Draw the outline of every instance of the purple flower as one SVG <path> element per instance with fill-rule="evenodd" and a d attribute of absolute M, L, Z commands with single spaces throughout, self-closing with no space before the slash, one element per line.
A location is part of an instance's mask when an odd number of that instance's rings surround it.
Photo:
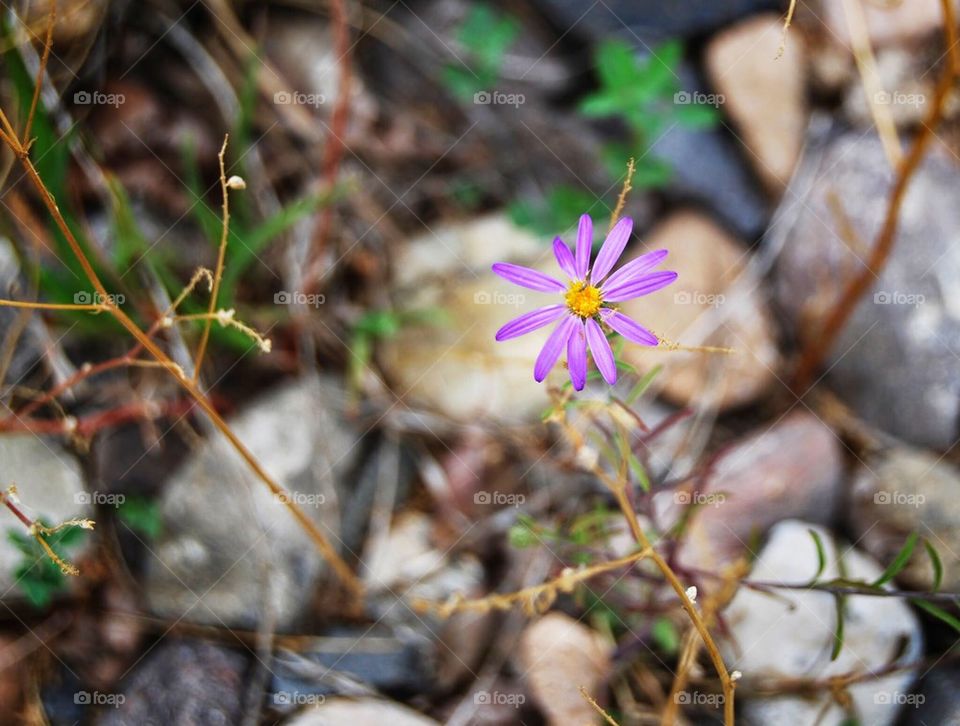
<path fill-rule="evenodd" d="M 565 348 L 571 381 L 576 390 L 582 390 L 586 382 L 588 345 L 598 370 L 611 386 L 617 381 L 616 362 L 601 323 L 633 342 L 650 346 L 658 345 L 658 338 L 641 325 L 617 310 L 614 304 L 649 294 L 670 284 L 677 278 L 677 272 L 651 270 L 667 257 L 667 249 L 645 254 L 627 263 L 611 274 L 629 239 L 633 224 L 631 218 L 622 218 L 608 234 L 591 269 L 590 262 L 593 222 L 588 214 L 580 217 L 575 255 L 558 236 L 553 245 L 556 261 L 569 281 L 565 282 L 530 268 L 507 263 L 493 264 L 493 272 L 513 283 L 529 289 L 562 295 L 562 302 L 546 306 L 520 316 L 500 328 L 495 339 L 501 341 L 517 337 L 558 321 L 536 360 L 533 376 L 538 383 L 544 380 Z"/>

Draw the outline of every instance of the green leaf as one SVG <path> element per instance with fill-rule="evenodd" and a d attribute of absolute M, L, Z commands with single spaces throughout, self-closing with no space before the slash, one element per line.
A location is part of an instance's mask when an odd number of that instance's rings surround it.
<path fill-rule="evenodd" d="M 162 531 L 162 517 L 158 503 L 143 497 L 128 496 L 118 510 L 118 516 L 130 529 L 143 535 L 150 539 L 157 539 Z"/>
<path fill-rule="evenodd" d="M 812 529 L 807 529 L 814 542 L 816 548 L 818 561 L 818 567 L 816 573 L 810 581 L 810 585 L 816 583 L 825 570 L 827 565 L 827 559 L 825 547 L 821 538 L 818 532 Z"/>
<path fill-rule="evenodd" d="M 609 91 L 624 87 L 628 87 L 637 82 L 640 77 L 637 59 L 631 46 L 623 41 L 615 40 L 605 40 L 597 49 L 595 61 L 597 72 L 603 87 Z"/>
<path fill-rule="evenodd" d="M 620 110 L 621 104 L 619 100 L 614 96 L 603 94 L 593 94 L 582 99 L 578 105 L 578 110 L 584 115 L 588 117 L 601 118 L 616 115 Z"/>
<path fill-rule="evenodd" d="M 625 400 L 626 404 L 633 404 L 650 386 L 663 367 L 662 365 L 658 364 L 644 375 L 631 391 Z"/>
<path fill-rule="evenodd" d="M 665 617 L 659 617 L 653 621 L 651 628 L 651 636 L 660 649 L 669 655 L 674 655 L 679 651 L 680 637 L 678 630 L 672 621 Z"/>
<path fill-rule="evenodd" d="M 675 106 L 674 117 L 681 125 L 692 128 L 708 128 L 714 125 L 719 118 L 719 113 L 717 109 L 712 106 L 700 104 L 679 104 Z"/>
<path fill-rule="evenodd" d="M 934 576 L 932 588 L 934 592 L 938 591 L 941 585 L 944 571 L 941 559 L 937 551 L 927 539 L 923 539 L 923 543 L 934 571 Z"/>
<path fill-rule="evenodd" d="M 508 211 L 513 222 L 519 227 L 532 230 L 535 234 L 552 237 L 563 231 L 571 228 L 582 214 L 587 213 L 593 215 L 595 219 L 607 215 L 609 207 L 604 201 L 585 189 L 566 185 L 558 185 L 551 188 L 542 202 L 516 201 L 511 204 Z M 595 243 L 605 233 L 602 225 L 594 225 L 594 239 Z"/>
<path fill-rule="evenodd" d="M 671 180 L 673 176 L 673 171 L 669 164 L 662 160 L 647 156 L 637 163 L 633 183 L 634 187 L 638 189 L 655 189 L 665 187 Z"/>
<path fill-rule="evenodd" d="M 470 101 L 476 92 L 492 90 L 498 81 L 505 54 L 520 32 L 520 25 L 512 17 L 500 14 L 487 4 L 479 3 L 473 5 L 457 32 L 457 39 L 467 52 L 461 56 L 452 60 L 441 69 L 441 80 L 452 94 L 463 101 Z"/>
<path fill-rule="evenodd" d="M 508 534 L 508 539 L 512 547 L 519 549 L 524 549 L 533 546 L 537 543 L 538 539 L 530 523 L 526 519 L 522 518 L 511 527 Z"/>
<path fill-rule="evenodd" d="M 393 336 L 400 330 L 400 322 L 398 314 L 392 311 L 382 310 L 373 310 L 366 313 L 357 321 L 354 327 L 354 332 L 366 335 L 375 338 L 388 338 Z"/>
<path fill-rule="evenodd" d="M 845 603 L 846 597 L 839 595 L 835 596 L 836 615 L 837 623 L 833 638 L 833 645 L 830 658 L 833 662 L 838 658 L 842 650 L 844 643 L 844 637 Z"/>
<path fill-rule="evenodd" d="M 50 603 L 55 595 L 67 587 L 67 578 L 61 571 L 59 566 L 51 560 L 35 538 L 18 529 L 8 529 L 7 537 L 22 554 L 22 558 L 13 571 L 17 587 L 28 601 L 36 608 L 44 608 Z M 85 537 L 86 530 L 72 525 L 46 537 L 48 543 L 62 558 L 67 559 L 70 550 L 76 547 Z M 38 524 L 49 525 L 38 519 Z"/>
<path fill-rule="evenodd" d="M 897 555 L 880 577 L 872 583 L 873 586 L 878 587 L 883 585 L 890 581 L 900 573 L 908 563 L 911 557 L 918 539 L 917 532 L 912 532 L 907 538 L 903 546 Z"/>
<path fill-rule="evenodd" d="M 190 205 L 190 211 L 212 246 L 216 247 L 219 243 L 222 231 L 222 219 L 207 204 L 205 190 L 201 179 L 195 140 L 188 138 L 184 144 L 183 153 L 183 165 L 187 190 L 192 197 Z"/>
<path fill-rule="evenodd" d="M 226 262 L 221 287 L 224 294 L 223 304 L 228 307 L 234 299 L 238 282 L 267 246 L 304 217 L 309 215 L 335 197 L 328 195 L 311 195 L 290 203 L 249 231 L 231 230 L 228 242 Z"/>
<path fill-rule="evenodd" d="M 919 599 L 911 600 L 916 606 L 937 618 L 960 633 L 960 619 L 936 605 L 927 601 Z"/>

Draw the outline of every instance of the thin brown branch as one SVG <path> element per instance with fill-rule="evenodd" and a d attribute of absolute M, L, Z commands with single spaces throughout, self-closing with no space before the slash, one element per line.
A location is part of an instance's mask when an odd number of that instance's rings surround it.
<path fill-rule="evenodd" d="M 812 338 L 803 349 L 793 383 L 794 393 L 802 396 L 807 390 L 810 382 L 821 365 L 856 307 L 858 302 L 887 263 L 895 242 L 899 214 L 910 180 L 920 163 L 942 117 L 947 96 L 960 67 L 958 60 L 957 37 L 953 7 L 950 0 L 942 0 L 947 56 L 944 70 L 938 82 L 931 107 L 907 155 L 901 160 L 889 198 L 886 216 L 864 269 L 851 279 L 817 335 Z"/>
<path fill-rule="evenodd" d="M 184 374 L 158 345 L 113 301 L 60 211 L 56 201 L 39 175 L 30 158 L 29 153 L 13 130 L 6 113 L 0 108 L 0 125 L 4 130 L 3 139 L 19 159 L 31 183 L 35 188 L 91 284 L 107 303 L 107 311 L 157 360 L 164 364 L 166 369 L 197 403 L 210 420 L 256 475 L 266 485 L 273 495 L 279 498 L 318 548 L 340 580 L 346 585 L 354 599 L 353 606 L 360 606 L 364 586 L 336 551 L 326 536 L 286 491 L 269 474 L 223 419 L 206 396 L 191 379 Z"/>
<path fill-rule="evenodd" d="M 49 2 L 50 6 L 43 51 L 41 56 L 30 106 L 22 137 L 29 148 L 31 142 L 30 134 L 41 94 L 42 86 L 51 50 L 53 33 L 56 17 L 56 2 Z"/>
<path fill-rule="evenodd" d="M 222 228 L 216 267 L 213 276 L 208 311 L 210 317 L 206 320 L 196 356 L 194 367 L 193 378 L 194 383 L 198 382 L 210 334 L 214 312 L 216 308 L 223 271 L 229 231 L 229 189 L 225 173 L 225 155 L 229 138 L 227 133 L 218 154 L 219 170 L 219 175 L 222 197 Z"/>

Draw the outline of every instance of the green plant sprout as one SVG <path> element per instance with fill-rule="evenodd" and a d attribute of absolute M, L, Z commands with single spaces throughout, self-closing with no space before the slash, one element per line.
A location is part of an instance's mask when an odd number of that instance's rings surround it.
<path fill-rule="evenodd" d="M 716 123 L 718 115 L 714 107 L 694 102 L 692 96 L 681 92 L 676 72 L 683 55 L 683 44 L 676 40 L 667 41 L 645 57 L 641 57 L 625 42 L 607 39 L 598 48 L 594 57 L 599 87 L 581 100 L 577 110 L 589 119 L 606 118 L 618 119 L 626 128 L 625 140 L 605 143 L 600 150 L 601 159 L 611 180 L 622 177 L 623 160 L 630 157 L 636 160 L 634 183 L 639 189 L 662 188 L 670 182 L 672 171 L 667 163 L 649 153 L 657 138 L 676 124 L 694 128 L 709 127 Z M 540 235 L 550 234 L 565 228 L 583 212 L 599 215 L 614 206 L 613 200 L 599 197 L 585 188 L 558 184 L 548 190 L 543 201 L 535 203 L 525 200 L 515 201 L 510 208 L 511 217 L 515 223 Z M 594 231 L 599 237 L 602 229 Z"/>
<path fill-rule="evenodd" d="M 27 600 L 36 608 L 44 608 L 52 601 L 53 597 L 67 588 L 67 574 L 73 574 L 64 570 L 66 559 L 81 543 L 84 537 L 83 527 L 79 524 L 66 527 L 47 536 L 48 545 L 56 554 L 59 563 L 52 558 L 47 550 L 43 548 L 37 538 L 17 529 L 8 529 L 7 534 L 8 540 L 20 551 L 22 558 L 13 573 L 18 588 Z"/>
<path fill-rule="evenodd" d="M 456 98 L 466 102 L 473 101 L 476 93 L 492 91 L 499 80 L 505 54 L 520 32 L 519 23 L 510 16 L 498 13 L 489 4 L 474 4 L 456 33 L 457 40 L 467 53 L 467 58 L 446 64 L 442 71 L 442 79 L 447 88 Z"/>
<path fill-rule="evenodd" d="M 134 496 L 127 496 L 119 508 L 117 513 L 120 521 L 135 532 L 144 536 L 151 541 L 158 538 L 162 532 L 162 517 L 159 505 L 156 501 L 144 497 Z"/>

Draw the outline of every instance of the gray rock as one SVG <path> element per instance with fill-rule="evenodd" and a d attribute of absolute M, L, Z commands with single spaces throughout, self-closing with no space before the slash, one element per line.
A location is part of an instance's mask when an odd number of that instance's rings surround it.
<path fill-rule="evenodd" d="M 691 0 L 681 3 L 661 3 L 654 0 L 609 0 L 599 3 L 584 3 L 577 0 L 539 0 L 546 14 L 557 22 L 564 30 L 602 39 L 611 34 L 619 34 L 631 42 L 651 41 L 679 36 L 686 37 L 703 34 L 724 26 L 738 19 L 763 10 L 782 10 L 780 3 L 775 0 Z"/>
<path fill-rule="evenodd" d="M 284 705 L 294 705 L 308 695 L 349 694 L 338 677 L 344 675 L 353 688 L 369 687 L 377 692 L 398 696 L 408 696 L 427 691 L 432 680 L 432 655 L 427 642 L 416 634 L 404 629 L 393 630 L 381 625 L 372 627 L 365 625 L 332 629 L 312 639 L 296 654 L 280 655 L 271 669 L 272 680 L 266 703 L 280 711 Z"/>
<path fill-rule="evenodd" d="M 878 280 L 860 302 L 824 364 L 831 385 L 862 418 L 911 443 L 945 449 L 956 442 L 960 379 L 956 350 L 960 349 L 960 295 L 954 282 L 960 274 L 960 210 L 952 193 L 960 178 L 953 156 L 934 146 L 913 177 L 902 206 L 892 255 Z M 853 251 L 838 235 L 838 223 L 827 201 L 830 194 L 840 195 L 846 216 L 864 246 L 872 245 L 885 215 L 892 173 L 877 136 L 848 133 L 826 139 L 811 181 L 803 178 L 785 198 L 797 213 L 776 268 L 778 296 L 788 316 L 805 335 L 817 334 L 812 322 L 824 320 L 843 284 L 862 268 L 867 249 Z"/>
<path fill-rule="evenodd" d="M 744 691 L 760 683 L 767 685 L 798 679 L 822 680 L 843 674 L 868 673 L 894 663 L 912 663 L 922 654 L 922 635 L 918 619 L 907 603 L 894 597 L 853 596 L 846 599 L 845 634 L 844 647 L 835 660 L 830 660 L 836 620 L 834 597 L 828 593 L 806 590 L 776 590 L 776 596 L 742 587 L 724 612 L 730 636 L 720 644 L 728 667 L 742 671 Z M 839 555 L 846 575 L 852 579 L 875 580 L 883 569 L 869 557 L 852 548 L 840 548 L 826 530 L 801 521 L 788 520 L 776 525 L 754 566 L 749 580 L 799 585 L 810 581 L 818 571 L 818 552 L 808 529 L 818 531 L 827 554 L 827 566 L 820 579 L 840 576 Z M 839 726 L 848 716 L 824 688 L 809 698 L 794 696 L 742 700 L 738 708 L 749 724 L 815 724 Z M 892 724 L 898 712 L 897 701 L 907 693 L 915 673 L 905 669 L 880 678 L 869 678 L 848 688 L 860 723 L 882 726 Z"/>
<path fill-rule="evenodd" d="M 41 361 L 45 349 L 49 348 L 52 360 L 56 361 L 59 356 L 59 349 L 53 340 L 49 340 L 46 331 L 40 318 L 26 310 L 0 306 L 0 350 L 4 350 L 15 340 L 15 344 L 5 376 L 0 382 L 5 388 L 25 384 L 24 379 L 31 369 Z M 16 253 L 10 241 L 5 238 L 0 238 L 0 297 L 7 299 L 24 299 L 24 282 Z"/>
<path fill-rule="evenodd" d="M 677 122 L 651 142 L 650 155 L 668 164 L 672 171 L 671 179 L 666 190 L 667 196 L 677 203 L 693 202 L 708 209 L 742 239 L 751 244 L 762 233 L 769 217 L 767 201 L 762 193 L 759 180 L 748 165 L 741 151 L 741 144 L 729 131 L 719 124 L 711 128 L 691 128 Z M 692 67 L 682 63 L 678 71 L 680 90 L 695 99 L 697 94 L 709 101 L 710 90 Z M 719 97 L 714 97 L 719 109 Z"/>
<path fill-rule="evenodd" d="M 597 714 L 576 689 L 580 685 L 595 698 L 611 669 L 611 647 L 598 633 L 579 621 L 559 612 L 550 612 L 529 624 L 520 636 L 514 662 L 550 726 L 593 723 Z"/>
<path fill-rule="evenodd" d="M 550 295 L 520 288 L 495 275 L 489 268 L 496 261 L 509 261 L 535 266 L 550 274 L 558 274 L 550 246 L 510 222 L 504 214 L 493 214 L 461 222 L 435 226 L 428 234 L 410 239 L 398 251 L 395 266 L 394 292 L 410 310 L 443 311 L 443 316 L 402 326 L 398 333 L 380 344 L 379 359 L 388 379 L 404 396 L 404 403 L 463 423 L 481 420 L 506 426 L 536 422 L 550 400 L 544 387 L 533 382 L 533 365 L 548 333 L 544 330 L 497 344 L 494 333 L 509 320 L 529 310 L 555 301 Z M 563 372 L 558 365 L 552 375 L 560 378 Z"/>
<path fill-rule="evenodd" d="M 407 603 L 417 599 L 441 603 L 456 595 L 469 599 L 483 596 L 483 566 L 475 556 L 465 553 L 455 558 L 431 540 L 435 523 L 425 514 L 409 512 L 393 523 L 389 531 L 373 534 L 364 558 L 363 576 L 371 597 L 371 609 L 376 617 L 399 633 L 409 633 L 408 641 L 431 656 L 429 664 L 421 664 L 422 669 L 434 672 L 430 680 L 434 687 L 441 690 L 470 675 L 479 667 L 493 619 L 489 613 L 456 613 L 445 619 L 426 613 L 415 612 Z"/>
<path fill-rule="evenodd" d="M 394 726 L 438 726 L 438 722 L 398 703 L 374 698 L 362 698 L 353 700 L 344 698 L 332 698 L 304 711 L 288 722 L 288 726 L 340 726 L 347 723 L 353 726 L 380 726 L 385 723 Z"/>
<path fill-rule="evenodd" d="M 242 654 L 213 644 L 190 640 L 170 640 L 162 642 L 136 667 L 119 694 L 108 694 L 118 705 L 114 709 L 104 708 L 98 722 L 104 726 L 157 726 L 165 724 L 224 726 L 240 723 L 244 708 L 244 682 L 248 659 Z"/>
<path fill-rule="evenodd" d="M 937 665 L 924 676 L 915 691 L 900 699 L 903 704 L 898 726 L 931 726 L 935 724 L 947 726 L 957 726 L 960 722 L 960 690 L 956 687 L 960 679 L 960 666 L 955 663 L 944 665 Z"/>
<path fill-rule="evenodd" d="M 687 486 L 656 494 L 654 502 L 661 525 L 676 521 L 688 507 L 695 506 L 696 510 L 687 527 L 679 553 L 679 560 L 688 566 L 714 570 L 722 567 L 738 557 L 749 554 L 747 544 L 778 522 L 789 517 L 799 517 L 822 524 L 830 524 L 839 503 L 843 468 L 841 445 L 835 434 L 813 415 L 798 410 L 775 425 L 742 439 L 718 457 L 703 489 L 698 492 Z"/>
<path fill-rule="evenodd" d="M 783 57 L 776 58 L 783 39 L 783 18 L 777 13 L 765 13 L 736 24 L 713 37 L 705 49 L 705 64 L 714 88 L 723 96 L 723 112 L 735 125 L 748 151 L 747 158 L 773 194 L 779 195 L 789 180 L 800 155 L 807 118 L 806 89 L 806 49 L 802 35 L 793 34 L 783 48 Z"/>
<path fill-rule="evenodd" d="M 655 141 L 650 152 L 653 156 L 668 163 L 673 172 L 667 193 L 677 203 L 689 201 L 705 206 L 727 225 L 740 237 L 753 242 L 764 229 L 769 215 L 757 181 L 745 164 L 735 144 L 723 129 L 692 129 L 676 124 Z"/>
<path fill-rule="evenodd" d="M 893 45 L 912 45 L 922 39 L 938 32 L 943 24 L 942 3 L 938 0 L 915 0 L 908 5 L 901 3 L 879 4 L 868 3 L 863 6 L 862 16 L 871 47 L 880 49 Z M 830 38 L 850 52 L 852 47 L 851 33 L 844 4 L 824 0 L 815 5 L 814 13 Z"/>
<path fill-rule="evenodd" d="M 860 545 L 882 562 L 890 562 L 902 547 L 908 535 L 913 531 L 926 538 L 939 554 L 944 568 L 943 588 L 949 591 L 960 590 L 960 500 L 956 497 L 960 487 L 960 471 L 939 457 L 918 449 L 897 446 L 867 459 L 866 465 L 859 468 L 851 491 L 850 523 Z M 898 577 L 898 581 L 914 589 L 931 589 L 933 584 L 933 568 L 926 554 L 920 549 Z"/>
<path fill-rule="evenodd" d="M 0 461 L 3 467 L 2 489 L 12 485 L 16 485 L 22 508 L 29 516 L 42 519 L 49 524 L 54 524 L 73 518 L 90 516 L 91 504 L 95 497 L 94 493 L 86 491 L 80 464 L 54 440 L 36 436 L 32 432 L 0 435 Z M 17 595 L 14 571 L 23 559 L 21 552 L 5 536 L 0 539 L 0 598 L 8 601 Z M 24 528 L 6 511 L 5 529 L 23 532 Z M 77 553 L 70 553 L 70 559 L 74 559 Z"/>
<path fill-rule="evenodd" d="M 153 546 L 146 565 L 146 592 L 151 609 L 164 616 L 211 624 L 254 628 L 268 612 L 279 629 L 288 627 L 309 603 L 309 596 L 327 569 L 324 559 L 284 504 L 254 475 L 221 435 L 212 436 L 176 471 L 164 489 L 160 504 L 164 522 L 164 536 Z M 339 527 L 334 482 L 345 470 L 355 450 L 353 436 L 336 414 L 342 405 L 335 385 L 325 380 L 303 379 L 269 391 L 227 422 L 262 465 L 290 494 L 336 546 Z"/>

